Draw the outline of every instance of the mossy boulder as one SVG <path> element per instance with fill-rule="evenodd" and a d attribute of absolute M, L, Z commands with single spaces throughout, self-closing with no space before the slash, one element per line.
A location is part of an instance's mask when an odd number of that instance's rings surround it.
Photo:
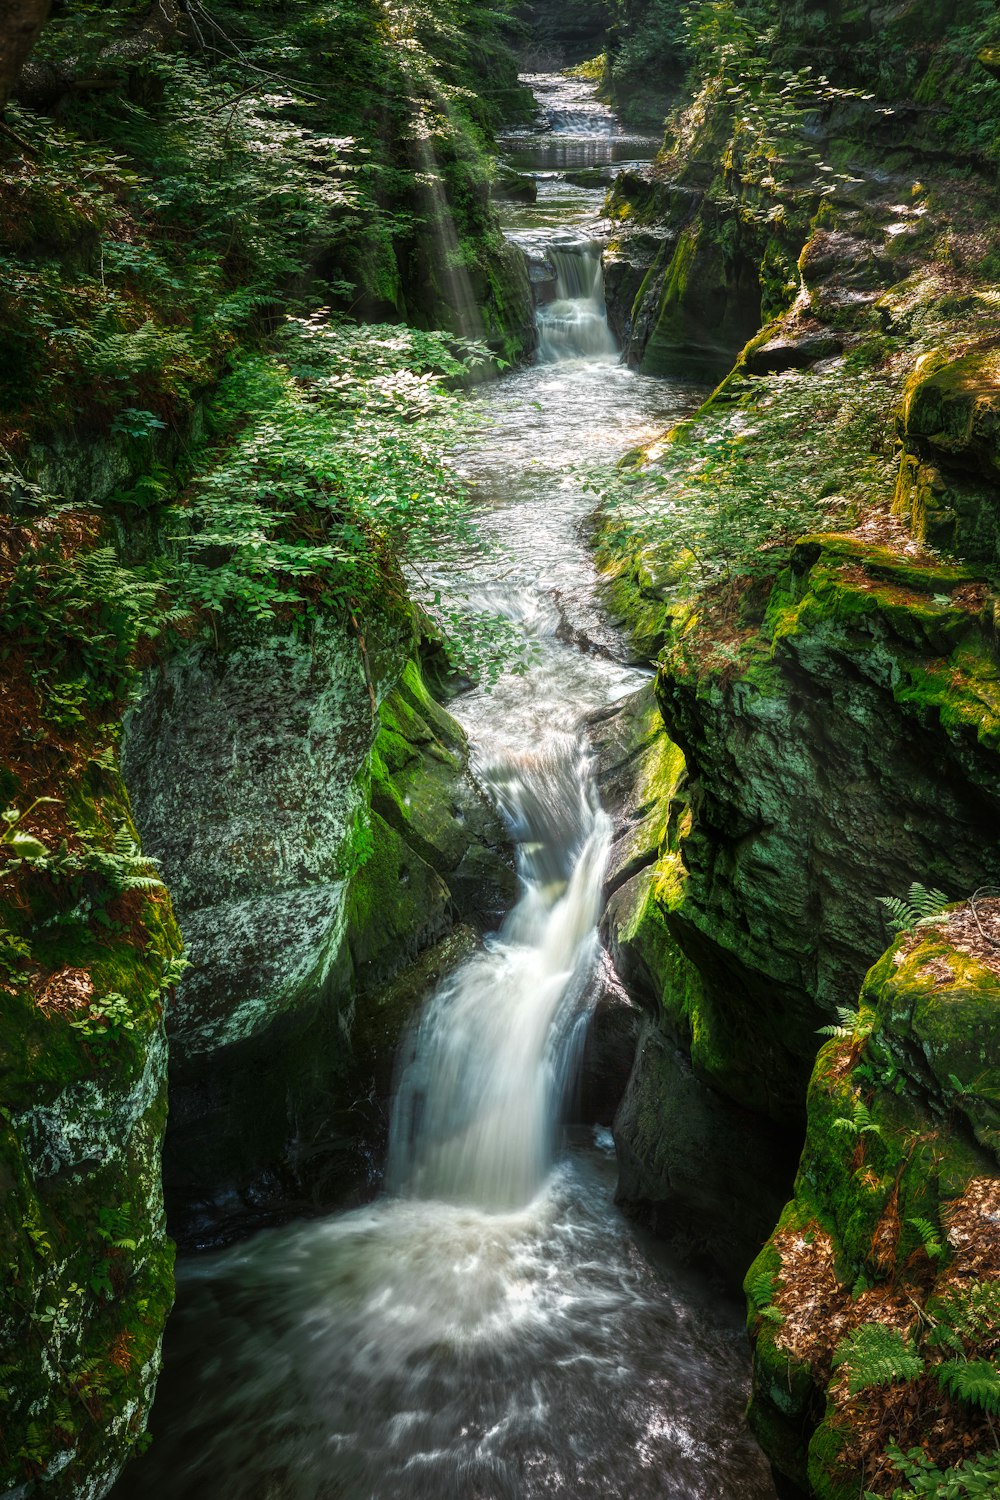
<path fill-rule="evenodd" d="M 897 423 L 901 449 L 899 476 L 894 503 L 896 513 L 907 520 L 921 541 L 990 564 L 1000 559 L 1000 358 L 994 349 L 951 360 L 940 354 L 927 355 L 919 362 L 906 388 Z"/>
<path fill-rule="evenodd" d="M 995 830 L 1000 831 L 1000 715 L 991 593 L 970 568 L 912 561 L 847 537 L 803 540 L 769 596 L 759 625 L 743 627 L 733 649 L 719 655 L 695 613 L 629 588 L 643 628 L 666 641 L 655 686 L 664 744 L 656 748 L 657 724 L 638 711 L 631 731 L 617 730 L 607 751 L 610 805 L 621 804 L 627 829 L 617 847 L 604 931 L 617 965 L 651 1015 L 617 1128 L 624 1196 L 667 1223 L 669 1205 L 685 1202 L 689 1224 L 713 1222 L 686 1161 L 711 1157 L 698 1117 L 717 1121 L 717 1141 L 746 1139 L 720 1155 L 720 1202 L 767 1179 L 772 1212 L 790 1182 L 818 1029 L 854 994 L 886 936 L 879 896 L 904 892 L 918 879 L 954 894 L 1000 876 Z M 762 1143 L 761 1160 L 783 1160 L 768 1141 L 785 1140 L 784 1165 L 769 1173 L 749 1168 L 753 1132 Z M 717 1257 L 733 1265 L 731 1230 L 717 1219 Z"/>
<path fill-rule="evenodd" d="M 746 1279 L 754 1367 L 749 1421 L 777 1470 L 821 1500 L 842 1500 L 874 1482 L 879 1493 L 891 1491 L 891 1467 L 883 1457 L 887 1431 L 906 1449 L 919 1445 L 943 1466 L 970 1451 L 966 1438 L 989 1437 L 984 1414 L 958 1410 L 934 1377 L 934 1364 L 945 1357 L 931 1333 L 947 1308 L 974 1286 L 1000 1286 L 1000 1142 L 996 1130 L 1000 1078 L 995 1065 L 1000 1037 L 1000 954 L 963 907 L 932 927 L 899 936 L 866 977 L 857 1014 L 819 1052 L 809 1089 L 807 1135 L 792 1200 Z M 844 1338 L 871 1324 L 895 1331 L 919 1358 L 912 1374 L 852 1393 L 841 1365 Z M 998 1329 L 962 1333 L 964 1358 L 989 1357 Z M 986 922 L 1000 934 L 993 910 Z"/>
<path fill-rule="evenodd" d="M 513 896 L 514 880 L 503 831 L 470 777 L 461 728 L 428 695 L 415 660 L 403 667 L 407 643 L 388 620 L 372 633 L 387 644 L 371 666 L 378 707 L 374 719 L 357 640 L 334 626 L 320 627 L 309 644 L 287 635 L 249 636 L 223 656 L 202 649 L 177 658 L 153 678 L 129 722 L 125 758 L 138 821 L 172 888 L 192 960 L 170 1020 L 172 1111 L 165 1158 L 165 1184 L 175 1232 L 184 1240 L 213 1241 L 288 1212 L 331 1201 L 359 1184 L 370 1170 L 362 1108 L 370 1083 L 357 1069 L 351 1037 L 362 1000 L 450 932 L 458 915 L 488 924 Z"/>
<path fill-rule="evenodd" d="M 657 695 L 668 731 L 685 753 L 693 824 L 681 847 L 685 887 L 670 916 L 670 930 L 701 976 L 701 1063 L 711 1080 L 743 1105 L 779 1120 L 796 1121 L 814 1050 L 815 1029 L 856 987 L 884 938 L 879 895 L 905 891 L 918 878 L 954 893 L 1000 874 L 987 829 L 1000 827 L 1000 712 L 989 592 L 965 569 L 909 564 L 876 547 L 832 538 L 801 542 L 771 595 L 760 630 L 744 632 L 738 664 L 706 654 L 693 616 L 679 623 L 657 678 Z"/>
<path fill-rule="evenodd" d="M 619 1166 L 618 1201 L 643 1217 L 684 1252 L 711 1260 L 736 1284 L 769 1231 L 793 1178 L 795 1149 L 782 1131 L 726 1097 L 705 1080 L 701 1015 L 703 988 L 698 970 L 679 945 L 670 927 L 671 913 L 682 898 L 685 880 L 681 850 L 692 817 L 685 795 L 686 769 L 682 754 L 666 733 L 650 687 L 592 721 L 603 800 L 615 816 L 617 834 L 609 864 L 606 906 L 600 928 L 618 974 L 643 1009 L 632 1072 L 613 1123 Z"/>
<path fill-rule="evenodd" d="M 35 793 L 60 799 L 26 818 L 24 826 L 48 851 L 48 867 L 14 859 L 9 848 L 0 849 L 0 1183 L 3 1193 L 0 1242 L 3 1288 L 0 1300 L 0 1488 L 10 1495 L 68 1497 L 105 1494 L 143 1433 L 159 1370 L 161 1333 L 173 1299 L 173 1247 L 166 1236 L 160 1168 L 167 1109 L 167 1049 L 163 1022 L 181 942 L 166 890 L 122 890 L 103 873 L 114 838 L 134 838 L 127 800 L 110 743 L 96 744 L 86 725 L 72 754 L 60 756 L 42 784 L 26 782 L 17 758 L 4 765 L 5 800 L 24 811 Z M 67 842 L 60 874 L 59 838 Z"/>

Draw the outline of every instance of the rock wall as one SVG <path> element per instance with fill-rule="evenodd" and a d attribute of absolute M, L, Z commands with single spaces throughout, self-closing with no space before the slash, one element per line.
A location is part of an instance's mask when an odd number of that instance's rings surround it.
<path fill-rule="evenodd" d="M 32 774 L 16 752 L 5 761 L 5 808 L 25 815 L 15 827 L 23 842 L 0 844 L 0 1082 L 0 1178 L 4 1208 L 0 1221 L 0 1406 L 0 1488 L 12 1497 L 34 1494 L 43 1479 L 46 1495 L 96 1497 L 105 1493 L 143 1432 L 159 1369 L 162 1329 L 173 1298 L 173 1248 L 166 1235 L 160 1165 L 167 1106 L 167 1050 L 163 1018 L 182 944 L 165 890 L 145 885 L 150 871 L 129 852 L 138 850 L 111 741 L 74 734 L 72 750 L 45 742 L 53 729 L 24 702 L 14 726 L 5 714 L 3 731 L 27 732 L 36 751 Z M 28 814 L 34 795 L 52 796 L 59 789 L 65 796 Z"/>
<path fill-rule="evenodd" d="M 731 1272 L 758 1240 L 791 1179 L 818 1028 L 850 1002 L 885 935 L 880 896 L 904 891 L 917 879 L 956 896 L 1000 875 L 1000 759 L 992 597 L 967 569 L 927 564 L 917 569 L 888 553 L 844 537 L 799 542 L 757 629 L 744 631 L 738 658 L 712 659 L 692 617 L 677 620 L 655 684 L 660 724 L 632 705 L 616 751 L 631 782 L 630 851 L 604 916 L 606 938 L 622 975 L 651 1005 L 651 1018 L 616 1127 L 622 1167 L 621 1194 L 669 1229 L 680 1224 Z"/>
<path fill-rule="evenodd" d="M 372 662 L 378 706 L 374 720 L 356 638 L 336 625 L 319 626 L 310 641 L 261 633 L 220 656 L 210 649 L 192 650 L 149 678 L 143 700 L 128 718 L 124 763 L 144 847 L 156 855 L 170 887 L 192 961 L 170 1016 L 171 1110 L 164 1171 L 173 1233 L 185 1241 L 223 1238 L 270 1217 L 328 1202 L 364 1181 L 380 1116 L 370 1074 L 358 1069 L 352 1042 L 357 1010 L 422 951 L 450 934 L 458 918 L 484 921 L 512 895 L 513 877 L 504 834 L 468 774 L 464 735 L 428 695 L 415 660 L 399 668 L 410 646 L 400 620 L 384 619 L 368 631 L 384 643 Z"/>

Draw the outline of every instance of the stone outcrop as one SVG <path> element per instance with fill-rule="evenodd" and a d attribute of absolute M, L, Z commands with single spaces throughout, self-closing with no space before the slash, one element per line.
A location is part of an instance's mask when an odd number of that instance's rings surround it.
<path fill-rule="evenodd" d="M 15 725 L 4 715 L 5 806 L 24 815 L 34 795 L 65 791 L 65 798 L 27 814 L 17 828 L 36 843 L 0 846 L 0 1080 L 0 1181 L 5 1209 L 0 1220 L 0 1409 L 0 1490 L 13 1497 L 34 1493 L 37 1476 L 54 1499 L 105 1494 L 143 1431 L 159 1370 L 161 1334 L 173 1297 L 173 1248 L 166 1236 L 160 1166 L 167 1106 L 167 1048 L 162 1014 L 172 992 L 181 942 L 165 890 L 149 885 L 150 868 L 137 861 L 128 804 L 111 745 L 77 735 L 70 757 L 39 752 L 41 765 L 70 767 L 66 780 L 30 781 L 5 731 L 30 732 L 36 745 L 53 731 L 25 704 Z"/>
<path fill-rule="evenodd" d="M 432 701 L 412 660 L 399 678 L 391 644 L 374 663 L 379 708 L 373 721 L 356 640 L 330 625 L 307 643 L 290 636 L 251 638 L 222 657 L 207 649 L 177 659 L 151 681 L 128 726 L 124 763 L 144 844 L 161 862 L 193 960 L 170 1016 L 172 1110 L 164 1173 L 173 1232 L 185 1239 L 218 1238 L 277 1214 L 330 1201 L 363 1181 L 380 1112 L 370 1077 L 359 1072 L 351 1043 L 356 1017 L 367 1001 L 421 953 L 451 932 L 458 918 L 487 921 L 511 898 L 514 883 L 503 831 L 469 776 L 464 737 L 457 723 Z"/>
<path fill-rule="evenodd" d="M 1000 760 L 992 597 L 968 570 L 931 564 L 916 566 L 870 545 L 832 536 L 799 542 L 757 628 L 744 629 L 737 652 L 714 658 L 692 615 L 674 615 L 656 683 L 656 704 L 628 705 L 606 724 L 602 758 L 612 790 L 616 776 L 629 784 L 603 932 L 622 976 L 650 1008 L 633 1075 L 616 1123 L 623 1197 L 670 1231 L 680 1225 L 731 1273 L 758 1247 L 791 1182 L 818 1029 L 855 995 L 866 967 L 885 942 L 880 896 L 904 891 L 917 879 L 954 896 L 1000 874 Z"/>
<path fill-rule="evenodd" d="M 924 544 L 992 565 L 1000 559 L 1000 357 L 995 350 L 977 351 L 952 361 L 944 352 L 927 355 L 919 362 L 909 382 L 897 421 L 901 455 L 894 509 Z"/>

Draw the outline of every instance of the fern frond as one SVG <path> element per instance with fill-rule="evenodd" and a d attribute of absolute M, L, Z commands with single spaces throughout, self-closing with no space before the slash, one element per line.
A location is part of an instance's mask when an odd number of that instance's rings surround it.
<path fill-rule="evenodd" d="M 836 1012 L 838 1019 L 837 1024 L 831 1024 L 817 1029 L 817 1034 L 844 1039 L 856 1035 L 859 1016 L 857 1012 L 849 1008 L 837 1007 Z"/>
<path fill-rule="evenodd" d="M 935 888 L 929 888 L 918 882 L 912 882 L 906 898 L 886 896 L 876 898 L 886 910 L 890 932 L 899 933 L 934 922 L 951 900 L 945 893 Z"/>
<path fill-rule="evenodd" d="M 839 1343 L 834 1356 L 834 1367 L 847 1366 L 849 1378 L 848 1387 L 851 1396 L 866 1390 L 900 1381 L 914 1380 L 924 1372 L 924 1362 L 912 1345 L 899 1331 L 878 1323 L 869 1323 L 861 1326 Z"/>
<path fill-rule="evenodd" d="M 946 1297 L 929 1305 L 936 1324 L 928 1335 L 927 1342 L 934 1347 L 944 1347 L 960 1354 L 1000 1339 L 1000 1279 L 974 1281 L 965 1287 L 950 1289 Z"/>
<path fill-rule="evenodd" d="M 934 1375 L 944 1390 L 951 1395 L 978 1407 L 991 1416 L 1000 1416 L 1000 1367 L 995 1362 L 984 1359 L 972 1360 L 957 1359 L 944 1362 L 934 1368 Z"/>
<path fill-rule="evenodd" d="M 944 1246 L 937 1229 L 930 1221 L 919 1217 L 910 1217 L 906 1222 L 915 1228 L 920 1237 L 923 1248 L 929 1258 L 936 1259 L 944 1253 Z"/>
<path fill-rule="evenodd" d="M 922 921 L 936 918 L 949 903 L 949 897 L 939 889 L 926 887 L 917 881 L 911 885 L 908 897 L 910 906 L 917 911 Z"/>
<path fill-rule="evenodd" d="M 909 930 L 919 918 L 919 913 L 915 912 L 906 902 L 899 898 L 888 896 L 881 896 L 875 899 L 887 910 L 887 924 L 891 932 L 900 933 Z"/>

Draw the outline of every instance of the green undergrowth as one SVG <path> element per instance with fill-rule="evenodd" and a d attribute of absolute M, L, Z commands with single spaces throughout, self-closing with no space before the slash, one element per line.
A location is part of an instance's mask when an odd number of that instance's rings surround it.
<path fill-rule="evenodd" d="M 849 523 L 874 497 L 888 507 L 895 479 L 890 428 L 894 389 L 881 372 L 867 374 L 839 366 L 828 373 L 790 371 L 779 378 L 761 379 L 734 376 L 706 407 L 610 480 L 592 479 L 602 499 L 601 554 L 614 572 L 629 559 L 646 573 L 639 588 L 669 607 L 738 580 L 765 583 L 785 567 L 790 543 L 806 532 Z"/>
<path fill-rule="evenodd" d="M 391 13 L 375 0 L 213 7 L 202 16 L 189 9 L 171 45 L 130 66 L 101 62 L 134 25 L 139 6 L 117 3 L 98 11 L 72 0 L 45 27 L 32 64 L 78 77 L 91 67 L 104 87 L 72 87 L 43 104 L 31 91 L 9 110 L 10 133 L 0 144 L 0 309 L 7 335 L 0 370 L 0 438 L 22 458 L 32 440 L 67 422 L 87 433 L 178 422 L 236 345 L 268 329 L 276 307 L 294 302 L 307 311 L 321 305 L 494 338 L 505 353 L 517 353 L 516 310 L 500 306 L 510 275 L 505 248 L 488 202 L 493 128 L 524 105 L 512 58 L 500 37 L 502 14 L 444 0 Z"/>
<path fill-rule="evenodd" d="M 827 1500 L 862 1492 L 868 1495 L 988 1496 L 995 1471 L 993 1420 L 1000 1412 L 1000 1261 L 991 1228 L 997 1205 L 1000 1090 L 991 1052 L 999 981 L 996 974 L 954 940 L 950 908 L 900 936 L 867 977 L 857 1011 L 846 1011 L 819 1054 L 809 1089 L 807 1134 L 794 1193 L 774 1235 L 746 1279 L 756 1366 L 750 1421 L 785 1474 L 809 1483 L 810 1492 Z"/>

